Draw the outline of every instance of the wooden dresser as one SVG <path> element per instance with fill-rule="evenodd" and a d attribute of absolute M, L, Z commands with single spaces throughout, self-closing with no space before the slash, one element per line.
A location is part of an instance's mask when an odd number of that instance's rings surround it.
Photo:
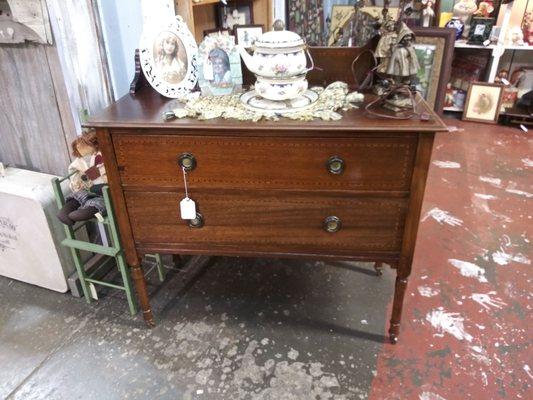
<path fill-rule="evenodd" d="M 418 107 L 430 115 L 429 121 L 410 120 L 403 121 L 369 118 L 362 109 L 346 112 L 341 120 L 304 122 L 285 120 L 274 122 L 242 122 L 234 120 L 178 120 L 164 122 L 161 114 L 171 108 L 171 100 L 164 99 L 149 88 L 143 88 L 135 95 L 127 95 L 89 120 L 85 127 L 95 127 L 105 161 L 123 243 L 146 321 L 150 325 L 154 324 L 139 258 L 146 253 L 194 254 L 269 257 L 299 257 L 386 262 L 397 270 L 393 310 L 389 333 L 393 343 L 397 341 L 403 298 L 411 266 L 434 133 L 446 130 L 442 121 L 421 102 Z M 180 218 L 179 203 L 184 197 L 184 181 L 180 165 L 186 166 L 190 197 L 197 202 L 197 220 L 185 221 Z"/>

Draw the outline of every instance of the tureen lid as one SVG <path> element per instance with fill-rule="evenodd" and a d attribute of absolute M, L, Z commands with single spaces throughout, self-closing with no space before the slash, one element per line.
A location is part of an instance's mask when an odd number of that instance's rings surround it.
<path fill-rule="evenodd" d="M 255 47 L 278 48 L 289 48 L 303 45 L 304 43 L 303 39 L 296 33 L 291 31 L 285 30 L 285 26 L 282 20 L 276 20 L 273 25 L 274 30 L 265 33 L 260 36 L 254 43 Z"/>

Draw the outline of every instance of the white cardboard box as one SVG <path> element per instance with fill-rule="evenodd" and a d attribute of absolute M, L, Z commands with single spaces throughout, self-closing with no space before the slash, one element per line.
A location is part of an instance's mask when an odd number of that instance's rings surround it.
<path fill-rule="evenodd" d="M 74 263 L 69 249 L 60 244 L 65 237 L 63 225 L 57 218 L 57 207 L 51 183 L 54 176 L 15 168 L 6 168 L 4 177 L 0 177 L 0 275 L 4 276 L 60 292 L 66 292 L 68 288 L 66 279 L 74 270 Z"/>

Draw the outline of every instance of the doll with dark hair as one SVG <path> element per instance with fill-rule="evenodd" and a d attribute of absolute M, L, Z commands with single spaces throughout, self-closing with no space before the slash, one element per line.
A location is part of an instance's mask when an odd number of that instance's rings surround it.
<path fill-rule="evenodd" d="M 72 193 L 66 197 L 65 205 L 61 209 L 58 214 L 59 220 L 65 224 L 72 225 L 79 221 L 89 220 L 99 213 L 103 216 L 106 214 L 106 210 L 104 200 L 102 196 L 102 187 L 108 183 L 102 156 L 99 150 L 97 139 L 94 132 L 89 132 L 83 134 L 72 142 L 72 155 L 77 158 L 68 166 L 68 175 L 73 174 L 70 178 L 70 188 Z"/>

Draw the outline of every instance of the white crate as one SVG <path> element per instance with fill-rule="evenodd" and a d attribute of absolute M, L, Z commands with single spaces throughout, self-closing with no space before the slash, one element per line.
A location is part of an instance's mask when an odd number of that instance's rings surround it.
<path fill-rule="evenodd" d="M 61 222 L 57 218 L 57 207 L 51 183 L 54 176 L 15 168 L 6 168 L 4 177 L 0 177 L 0 275 L 4 276 L 60 292 L 67 292 L 67 278 L 74 270 L 74 264 L 69 249 L 59 244 L 65 237 L 64 229 Z"/>

